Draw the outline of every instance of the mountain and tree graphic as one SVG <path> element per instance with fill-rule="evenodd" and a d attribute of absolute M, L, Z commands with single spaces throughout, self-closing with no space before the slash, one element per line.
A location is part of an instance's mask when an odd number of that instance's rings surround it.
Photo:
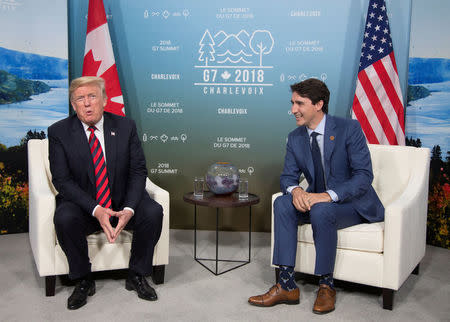
<path fill-rule="evenodd" d="M 204 33 L 199 43 L 199 61 L 204 62 L 204 66 L 209 66 L 213 65 L 218 66 L 241 65 L 247 67 L 263 67 L 263 56 L 271 53 L 275 42 L 270 32 L 266 30 L 254 30 L 251 35 L 245 30 L 240 30 L 237 34 L 227 33 L 221 30 L 213 36 L 207 28 Z"/>

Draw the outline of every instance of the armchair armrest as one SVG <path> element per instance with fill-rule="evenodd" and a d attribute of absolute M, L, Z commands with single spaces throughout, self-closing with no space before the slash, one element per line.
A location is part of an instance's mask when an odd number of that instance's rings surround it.
<path fill-rule="evenodd" d="M 163 219 L 162 230 L 160 238 L 154 249 L 154 254 L 153 265 L 165 265 L 169 263 L 169 235 L 170 213 L 170 199 L 169 192 L 161 188 L 155 184 L 147 177 L 146 184 L 146 190 L 151 198 L 160 204 L 163 208 Z"/>
<path fill-rule="evenodd" d="M 55 195 L 50 187 L 49 181 L 43 160 L 46 155 L 43 150 L 47 148 L 45 140 L 38 140 L 34 139 L 28 141 L 28 160 L 29 182 L 29 238 L 31 247 L 37 268 L 40 276 L 54 275 L 54 271 L 56 236 L 53 223 L 53 216 L 55 208 Z"/>
<path fill-rule="evenodd" d="M 385 207 L 384 257 L 383 280 L 384 287 L 397 290 L 421 260 L 425 254 L 426 242 L 426 227 L 428 195 L 429 165 L 430 161 L 429 154 L 429 149 L 422 148 L 421 155 L 416 157 L 414 161 L 421 165 L 412 170 L 405 190 L 400 196 Z"/>

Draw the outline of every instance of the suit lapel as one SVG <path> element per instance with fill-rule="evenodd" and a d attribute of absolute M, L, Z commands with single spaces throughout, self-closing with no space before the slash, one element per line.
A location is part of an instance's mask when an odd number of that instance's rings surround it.
<path fill-rule="evenodd" d="M 80 147 L 76 149 L 76 150 L 79 155 L 80 165 L 83 167 L 87 166 L 87 174 L 91 183 L 95 186 L 95 180 L 93 163 L 92 156 L 90 151 L 86 133 L 85 132 L 82 124 L 79 120 L 75 115 L 72 126 L 72 130 L 74 143 L 73 147 Z"/>
<path fill-rule="evenodd" d="M 108 178 L 110 189 L 113 185 L 114 179 L 114 165 L 116 164 L 117 152 L 117 134 L 118 136 L 117 130 L 114 126 L 113 122 L 109 116 L 106 112 L 104 115 L 104 131 L 105 149 L 104 153 L 106 157 Z"/>
<path fill-rule="evenodd" d="M 330 173 L 330 164 L 331 156 L 334 150 L 336 137 L 336 134 L 334 118 L 331 116 L 327 115 L 325 127 L 324 138 L 324 152 L 325 174 L 325 178 L 328 178 Z"/>

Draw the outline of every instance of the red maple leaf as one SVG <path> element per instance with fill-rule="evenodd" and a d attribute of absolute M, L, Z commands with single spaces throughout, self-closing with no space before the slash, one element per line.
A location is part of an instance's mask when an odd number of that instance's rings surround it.
<path fill-rule="evenodd" d="M 92 50 L 91 50 L 84 56 L 82 76 L 97 76 L 97 73 L 99 68 L 101 64 L 101 61 L 95 61 Z"/>
<path fill-rule="evenodd" d="M 118 96 L 122 96 L 122 93 L 120 85 L 119 80 L 116 64 L 114 64 L 100 76 L 105 79 L 106 93 L 108 97 L 107 105 L 105 106 L 105 110 L 112 113 L 123 116 L 125 115 L 123 111 L 124 104 L 119 103 L 111 101 L 111 99 Z"/>

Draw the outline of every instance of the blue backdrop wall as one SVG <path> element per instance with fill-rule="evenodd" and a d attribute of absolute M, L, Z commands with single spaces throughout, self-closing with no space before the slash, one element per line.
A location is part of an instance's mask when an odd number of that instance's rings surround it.
<path fill-rule="evenodd" d="M 171 228 L 192 228 L 194 210 L 182 201 L 183 193 L 192 190 L 193 176 L 204 175 L 209 165 L 217 161 L 229 161 L 237 167 L 242 175 L 249 179 L 249 190 L 261 196 L 261 203 L 255 206 L 253 228 L 259 231 L 270 231 L 271 194 L 279 190 L 278 178 L 282 168 L 287 134 L 296 127 L 290 112 L 290 95 L 289 85 L 309 77 L 316 77 L 325 81 L 331 90 L 329 114 L 348 117 L 351 108 L 367 10 L 368 0 L 315 1 L 287 0 L 274 2 L 249 0 L 219 2 L 202 0 L 192 1 L 157 0 L 153 1 L 104 0 L 118 70 L 124 96 L 127 116 L 136 120 L 146 155 L 150 179 L 171 193 Z M 401 85 L 406 98 L 407 73 L 411 8 L 411 0 L 389 0 L 387 7 Z M 88 1 L 69 0 L 69 78 L 81 76 L 87 17 Z M 243 210 L 226 211 L 222 223 L 223 229 L 245 229 L 247 220 Z M 212 227 L 214 217 L 205 209 L 201 227 L 206 228 Z"/>

